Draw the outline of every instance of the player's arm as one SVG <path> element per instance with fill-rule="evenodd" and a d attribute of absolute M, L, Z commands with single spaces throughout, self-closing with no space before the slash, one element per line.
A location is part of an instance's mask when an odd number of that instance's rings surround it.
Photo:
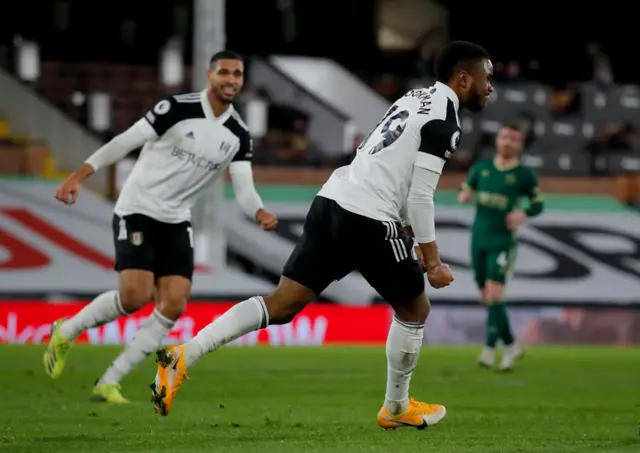
<path fill-rule="evenodd" d="M 535 174 L 531 171 L 530 171 L 524 187 L 524 192 L 528 199 L 529 205 L 525 210 L 517 210 L 509 213 L 506 220 L 508 228 L 512 231 L 514 231 L 524 223 L 527 217 L 534 217 L 542 213 L 544 209 L 544 203 L 540 194 L 538 180 Z"/>
<path fill-rule="evenodd" d="M 414 164 L 412 179 L 407 202 L 407 211 L 411 227 L 423 257 L 423 264 L 427 272 L 429 283 L 436 288 L 447 286 L 454 280 L 449 267 L 441 262 L 435 235 L 435 214 L 434 195 L 445 161 L 443 157 L 451 147 L 455 136 L 451 136 L 451 129 L 445 121 L 436 117 L 434 108 L 428 116 L 421 119 L 418 150 Z"/>
<path fill-rule="evenodd" d="M 530 173 L 530 179 L 529 183 L 526 188 L 526 195 L 529 201 L 529 205 L 525 212 L 528 217 L 534 217 L 542 213 L 544 209 L 544 203 L 543 198 L 540 193 L 538 178 L 532 170 Z"/>
<path fill-rule="evenodd" d="M 72 204 L 76 201 L 79 191 L 80 186 L 85 180 L 99 169 L 110 165 L 122 159 L 132 151 L 144 145 L 145 142 L 156 139 L 159 136 L 146 119 L 140 119 L 127 130 L 116 136 L 96 151 L 76 170 L 61 184 L 56 194 L 56 198 L 66 204 Z"/>
<path fill-rule="evenodd" d="M 155 140 L 161 136 L 179 120 L 175 106 L 176 102 L 172 97 L 159 102 L 141 119 L 136 122 L 128 129 L 115 137 L 96 151 L 74 172 L 60 185 L 56 194 L 56 198 L 66 204 L 72 204 L 76 201 L 81 183 L 99 169 L 113 164 L 123 158 L 132 151 L 144 145 L 146 141 Z"/>
<path fill-rule="evenodd" d="M 430 170 L 415 166 L 413 172 L 413 177 L 407 201 L 407 211 L 411 230 L 422 254 L 423 266 L 427 273 L 430 284 L 436 288 L 445 287 L 454 280 L 448 267 L 441 262 L 435 236 L 435 214 L 434 195 L 440 175 Z"/>
<path fill-rule="evenodd" d="M 91 174 L 101 168 L 110 166 L 125 157 L 132 151 L 142 146 L 148 141 L 157 139 L 158 135 L 144 118 L 139 120 L 128 129 L 115 137 L 96 151 L 86 160 L 84 165 L 90 166 L 88 170 Z"/>
<path fill-rule="evenodd" d="M 236 200 L 244 213 L 248 216 L 257 220 L 261 225 L 264 230 L 273 230 L 277 225 L 277 217 L 264 209 L 264 205 L 260 196 L 257 192 L 254 184 L 251 160 L 252 160 L 252 142 L 248 133 L 239 136 L 240 142 L 240 148 L 230 164 L 229 169 Z"/>
<path fill-rule="evenodd" d="M 424 257 L 426 268 L 428 269 L 441 264 L 440 258 L 435 240 L 435 207 L 433 198 L 439 178 L 438 174 L 429 170 L 418 167 L 414 167 L 412 179 L 409 194 L 407 200 L 407 211 L 409 223 L 406 228 L 418 244 Z"/>
<path fill-rule="evenodd" d="M 142 146 L 148 141 L 155 140 L 163 135 L 178 122 L 176 102 L 172 97 L 160 101 L 140 119 L 128 129 L 115 137 L 99 149 L 86 160 L 84 165 L 78 170 L 85 168 L 81 175 L 84 179 L 94 172 L 101 168 L 109 166 L 122 159 L 132 151 Z"/>
<path fill-rule="evenodd" d="M 478 178 L 478 168 L 474 165 L 470 169 L 466 179 L 462 184 L 459 191 L 458 196 L 458 202 L 465 204 L 471 201 L 474 191 L 476 190 Z"/>

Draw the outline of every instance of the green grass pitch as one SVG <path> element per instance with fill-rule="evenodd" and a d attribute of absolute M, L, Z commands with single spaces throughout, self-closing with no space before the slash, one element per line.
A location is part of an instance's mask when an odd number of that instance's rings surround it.
<path fill-rule="evenodd" d="M 376 415 L 383 399 L 386 374 L 384 348 L 227 348 L 205 357 L 190 373 L 191 377 L 181 389 L 169 417 L 163 418 L 153 412 L 148 386 L 155 374 L 155 365 L 149 359 L 123 382 L 123 393 L 134 401 L 131 405 L 114 406 L 88 402 L 89 389 L 118 352 L 114 347 L 75 346 L 62 377 L 55 382 L 45 376 L 42 364 L 43 346 L 5 346 L 0 346 L 0 453 L 223 452 L 227 453 L 398 452 L 556 453 L 575 452 L 640 452 L 638 425 L 640 418 L 640 349 L 574 348 L 530 348 L 514 374 L 502 375 L 475 367 L 476 348 L 437 348 L 425 346 L 413 377 L 412 393 L 417 399 L 446 404 L 449 414 L 440 424 L 423 431 L 404 429 L 385 432 L 376 426 Z"/>

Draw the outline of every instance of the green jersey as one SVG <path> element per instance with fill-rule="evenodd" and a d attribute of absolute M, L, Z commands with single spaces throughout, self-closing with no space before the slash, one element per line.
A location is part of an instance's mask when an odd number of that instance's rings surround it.
<path fill-rule="evenodd" d="M 472 242 L 476 241 L 484 247 L 508 247 L 515 244 L 516 238 L 515 232 L 510 231 L 507 226 L 506 218 L 509 213 L 520 208 L 523 197 L 529 198 L 529 207 L 524 211 L 530 216 L 534 216 L 542 212 L 543 204 L 539 194 L 538 179 L 533 170 L 519 165 L 508 169 L 499 169 L 492 158 L 481 160 L 474 164 L 467 177 L 466 186 L 474 190 L 475 194 L 476 214 L 472 229 Z"/>

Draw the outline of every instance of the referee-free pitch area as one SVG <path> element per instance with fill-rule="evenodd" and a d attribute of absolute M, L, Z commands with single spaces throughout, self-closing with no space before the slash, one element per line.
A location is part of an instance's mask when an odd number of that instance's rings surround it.
<path fill-rule="evenodd" d="M 574 348 L 530 348 L 514 374 L 501 375 L 475 367 L 476 348 L 438 348 L 425 346 L 413 377 L 412 394 L 418 399 L 447 405 L 448 415 L 440 424 L 422 431 L 411 429 L 384 432 L 376 424 L 376 415 L 384 396 L 386 366 L 384 348 L 227 348 L 205 357 L 191 372 L 176 400 L 170 415 L 164 419 L 153 412 L 148 386 L 155 374 L 155 364 L 149 359 L 123 382 L 123 394 L 135 402 L 118 406 L 88 402 L 90 387 L 119 351 L 114 347 L 75 346 L 63 375 L 57 382 L 45 376 L 42 364 L 43 346 L 1 346 L 0 351 L 0 390 L 0 452 L 62 452 L 69 453 L 160 452 L 295 453 L 328 452 L 467 452 L 490 453 L 639 452 L 638 423 L 640 419 L 640 349 Z"/>

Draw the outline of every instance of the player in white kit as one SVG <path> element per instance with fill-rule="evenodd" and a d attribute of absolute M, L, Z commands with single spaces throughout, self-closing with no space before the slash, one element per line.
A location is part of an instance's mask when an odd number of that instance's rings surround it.
<path fill-rule="evenodd" d="M 113 164 L 136 148 L 143 146 L 141 154 L 114 207 L 113 228 L 116 257 L 115 269 L 119 274 L 119 289 L 101 294 L 72 318 L 54 322 L 48 347 L 44 357 L 45 370 L 53 378 L 59 377 L 65 364 L 67 354 L 75 339 L 84 331 L 133 313 L 142 308 L 155 296 L 156 308 L 93 388 L 92 395 L 94 400 L 118 403 L 128 402 L 120 393 L 119 382 L 127 373 L 160 345 L 184 310 L 191 291 L 191 282 L 194 269 L 194 242 L 191 224 L 191 210 L 198 196 L 205 191 L 229 168 L 238 203 L 247 215 L 256 219 L 266 231 L 277 226 L 277 218 L 263 209 L 263 203 L 254 186 L 251 166 L 252 150 L 251 139 L 248 129 L 231 103 L 243 84 L 244 64 L 240 55 L 230 51 L 224 51 L 212 56 L 207 76 L 208 88 L 201 92 L 172 96 L 159 102 L 139 121 L 98 150 L 58 188 L 56 196 L 63 203 L 72 204 L 76 201 L 81 183 L 98 169 Z"/>
<path fill-rule="evenodd" d="M 164 415 L 168 414 L 175 396 L 190 367 L 202 356 L 243 335 L 271 324 L 286 324 L 331 283 L 356 269 L 394 309 L 395 315 L 391 324 L 386 347 L 388 366 L 386 398 L 377 416 L 379 425 L 387 429 L 405 426 L 423 428 L 442 420 L 446 411 L 443 405 L 421 403 L 409 397 L 409 382 L 422 345 L 424 326 L 430 307 L 425 291 L 423 270 L 434 288 L 447 287 L 453 280 L 450 268 L 441 262 L 435 240 L 433 195 L 443 166 L 459 145 L 461 131 L 458 110 L 464 108 L 478 112 L 485 107 L 492 90 L 491 79 L 493 70 L 487 52 L 476 44 L 455 41 L 442 50 L 437 62 L 437 83 L 430 87 L 410 91 L 395 102 L 361 145 L 353 162 L 348 166 L 336 169 L 314 200 L 307 216 L 302 237 L 285 266 L 278 286 L 270 296 L 252 298 L 237 304 L 202 330 L 187 344 L 167 347 L 157 351 L 158 367 L 155 381 L 151 386 L 157 411 Z M 415 234 L 416 248 L 407 230 Z M 403 222 L 403 211 L 408 217 L 408 223 Z"/>

